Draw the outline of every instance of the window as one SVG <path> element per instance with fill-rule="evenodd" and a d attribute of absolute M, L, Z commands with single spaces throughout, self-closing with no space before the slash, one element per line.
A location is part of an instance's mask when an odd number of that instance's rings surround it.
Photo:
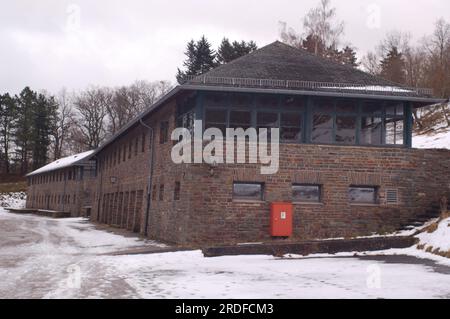
<path fill-rule="evenodd" d="M 258 201 L 263 200 L 263 184 L 261 183 L 234 183 L 233 186 L 233 199 L 242 200 L 253 200 Z"/>
<path fill-rule="evenodd" d="M 271 128 L 277 128 L 279 127 L 278 122 L 278 113 L 264 112 L 258 112 L 257 117 L 257 126 L 258 134 L 260 134 L 260 129 L 267 129 L 267 136 L 268 142 L 271 138 Z"/>
<path fill-rule="evenodd" d="M 208 107 L 218 107 L 227 106 L 229 97 L 229 94 L 221 93 L 206 93 L 204 97 L 204 105 Z"/>
<path fill-rule="evenodd" d="M 317 203 L 321 201 L 321 185 L 316 185 L 298 184 L 294 184 L 292 187 L 292 197 L 294 202 L 317 202 Z"/>
<path fill-rule="evenodd" d="M 313 122 L 312 133 L 311 138 L 314 143 L 333 143 L 333 117 L 330 115 L 325 115 L 315 114 L 313 118 Z"/>
<path fill-rule="evenodd" d="M 378 189 L 377 187 L 369 186 L 350 186 L 349 191 L 349 199 L 350 203 L 375 204 L 378 202 Z"/>
<path fill-rule="evenodd" d="M 403 145 L 404 143 L 404 122 L 403 118 L 389 117 L 387 117 L 384 122 L 386 135 L 386 144 L 389 145 Z"/>
<path fill-rule="evenodd" d="M 122 161 L 125 162 L 126 160 L 126 145 L 124 145 L 123 148 L 123 157 Z"/>
<path fill-rule="evenodd" d="M 363 116 L 361 119 L 360 143 L 364 145 L 382 145 L 382 118 L 380 117 Z"/>
<path fill-rule="evenodd" d="M 247 108 L 251 106 L 252 104 L 252 96 L 247 94 L 233 94 L 231 97 L 230 105 L 233 107 L 238 107 Z"/>
<path fill-rule="evenodd" d="M 333 99 L 323 98 L 321 99 L 314 99 L 314 111 L 318 113 L 331 113 L 335 112 L 334 101 Z"/>
<path fill-rule="evenodd" d="M 281 106 L 283 109 L 287 109 L 290 111 L 298 111 L 303 112 L 305 109 L 305 98 L 302 96 L 290 96 L 286 97 L 283 97 L 281 102 Z"/>
<path fill-rule="evenodd" d="M 197 98 L 196 93 L 189 92 L 181 95 L 177 100 L 177 127 L 188 129 L 193 134 L 195 115 L 195 109 Z"/>
<path fill-rule="evenodd" d="M 152 192 L 152 200 L 155 201 L 157 196 L 157 186 L 155 185 L 153 185 Z"/>
<path fill-rule="evenodd" d="M 162 184 L 160 185 L 159 196 L 159 200 L 162 201 L 164 200 L 164 184 Z"/>
<path fill-rule="evenodd" d="M 128 147 L 128 159 L 131 159 L 132 151 L 132 141 L 130 141 Z"/>
<path fill-rule="evenodd" d="M 140 138 L 136 137 L 135 142 L 135 156 L 139 155 L 138 154 L 139 139 Z"/>
<path fill-rule="evenodd" d="M 205 130 L 206 130 L 210 128 L 217 128 L 221 130 L 224 135 L 225 136 L 227 125 L 227 110 L 217 109 L 207 109 L 205 113 Z"/>
<path fill-rule="evenodd" d="M 301 132 L 302 134 L 302 120 L 303 118 L 301 114 L 293 113 L 282 113 L 280 117 L 280 140 L 286 142 L 300 142 L 302 139 Z"/>
<path fill-rule="evenodd" d="M 336 113 L 351 113 L 355 114 L 358 113 L 358 106 L 356 102 L 357 101 L 349 100 L 343 100 L 339 99 L 336 103 Z"/>
<path fill-rule="evenodd" d="M 145 146 L 146 136 L 144 132 L 142 135 L 142 139 L 141 152 L 144 153 L 145 151 Z"/>
<path fill-rule="evenodd" d="M 357 121 L 356 117 L 352 116 L 336 116 L 336 142 L 340 144 L 356 144 L 356 133 Z"/>
<path fill-rule="evenodd" d="M 180 200 L 181 184 L 181 183 L 177 181 L 176 183 L 175 181 L 174 194 L 174 200 L 176 201 Z"/>
<path fill-rule="evenodd" d="M 230 111 L 230 121 L 229 128 L 235 128 L 233 129 L 240 128 L 246 130 L 251 127 L 251 112 L 245 111 Z"/>
<path fill-rule="evenodd" d="M 279 100 L 278 96 L 274 95 L 258 95 L 256 98 L 256 104 L 261 108 L 267 109 L 271 110 L 270 109 L 276 110 L 277 109 L 279 104 Z"/>

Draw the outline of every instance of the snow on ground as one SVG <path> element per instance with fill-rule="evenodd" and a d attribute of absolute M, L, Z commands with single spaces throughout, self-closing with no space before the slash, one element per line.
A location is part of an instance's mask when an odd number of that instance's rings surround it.
<path fill-rule="evenodd" d="M 49 218 L 31 215 L 20 215 L 8 213 L 0 207 L 0 298 L 42 298 L 57 292 L 60 286 L 66 286 L 68 277 L 73 268 L 81 267 L 87 278 L 83 289 L 73 294 L 68 293 L 65 297 L 88 297 L 97 296 L 97 292 L 103 289 L 111 289 L 107 296 L 114 297 L 120 297 L 127 296 L 128 287 L 113 277 L 106 279 L 108 272 L 99 262 L 102 254 L 145 246 L 160 246 L 152 241 L 143 241 L 134 237 L 128 238 L 95 229 L 94 225 L 81 218 L 65 219 L 57 220 Z M 90 283 L 90 278 L 96 279 Z"/>
<path fill-rule="evenodd" d="M 105 261 L 117 269 L 117 273 L 125 273 L 124 279 L 141 297 L 148 298 L 168 297 L 175 298 L 336 298 L 450 298 L 450 273 L 439 273 L 419 262 L 403 263 L 386 263 L 383 259 L 389 260 L 390 256 L 386 256 L 379 259 L 364 259 L 352 257 L 319 257 L 278 259 L 270 256 L 248 256 L 222 257 L 205 259 L 199 251 L 143 256 L 125 256 Z"/>
<path fill-rule="evenodd" d="M 19 192 L 17 193 L 0 193 L 0 207 L 22 208 L 26 207 L 25 206 L 26 200 L 26 193 L 24 192 Z"/>
<path fill-rule="evenodd" d="M 421 149 L 435 149 L 433 148 L 442 149 L 450 149 L 450 130 L 441 132 L 435 134 L 413 135 L 413 147 Z"/>
<path fill-rule="evenodd" d="M 433 251 L 437 249 L 441 252 L 445 253 L 446 252 L 450 252 L 450 218 L 447 218 L 440 221 L 436 230 L 430 233 L 426 232 L 426 231 L 422 233 L 417 236 L 420 240 L 420 245 L 424 245 L 424 250 L 427 250 L 429 248 L 433 250 Z"/>
<path fill-rule="evenodd" d="M 405 256 L 409 250 L 401 250 L 372 253 L 357 257 L 350 253 L 333 256 L 313 256 L 297 258 L 277 258 L 269 256 L 245 256 L 204 258 L 200 251 L 193 251 L 146 255 L 112 256 L 104 253 L 128 248 L 159 244 L 112 234 L 97 230 L 88 221 L 79 218 L 59 220 L 29 215 L 18 215 L 7 213 L 0 207 L 0 298 L 225 298 L 229 299 L 240 298 L 450 298 L 450 265 L 436 263 L 430 259 L 441 261 L 447 259 L 411 249 L 411 253 L 429 255 L 433 258 L 421 259 Z"/>

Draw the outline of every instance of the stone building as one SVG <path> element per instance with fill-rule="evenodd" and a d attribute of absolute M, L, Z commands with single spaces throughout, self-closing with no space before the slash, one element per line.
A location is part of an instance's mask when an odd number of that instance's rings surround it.
<path fill-rule="evenodd" d="M 95 161 L 91 160 L 94 150 L 60 159 L 32 172 L 27 175 L 28 185 L 26 206 L 33 209 L 50 210 L 64 212 L 70 212 L 72 217 L 86 216 L 90 216 L 92 205 L 92 186 L 95 179 Z"/>
<path fill-rule="evenodd" d="M 445 195 L 450 196 L 450 152 L 443 150 L 412 150 L 412 110 L 442 101 L 433 97 L 429 89 L 406 88 L 354 69 L 331 62 L 278 42 L 276 42 L 200 76 L 190 78 L 163 97 L 95 151 L 96 177 L 92 190 L 92 221 L 128 229 L 165 242 L 183 244 L 217 244 L 268 241 L 272 239 L 270 232 L 270 203 L 286 202 L 294 204 L 292 239 L 309 239 L 356 236 L 394 230 L 419 218 Z M 175 142 L 171 140 L 171 131 L 181 126 L 192 132 L 214 127 L 223 131 L 227 128 L 280 128 L 279 171 L 271 175 L 262 175 L 258 164 L 176 164 L 172 161 L 171 152 Z"/>

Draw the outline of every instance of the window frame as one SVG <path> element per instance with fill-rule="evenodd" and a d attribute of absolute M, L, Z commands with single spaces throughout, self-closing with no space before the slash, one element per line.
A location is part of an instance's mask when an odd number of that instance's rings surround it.
<path fill-rule="evenodd" d="M 265 197 L 265 183 L 261 182 L 252 182 L 234 181 L 232 185 L 232 198 L 234 202 L 240 202 L 238 201 L 245 202 L 263 202 Z M 242 196 L 236 196 L 235 187 L 237 185 L 245 185 L 250 186 L 248 185 L 258 186 L 260 187 L 259 191 L 259 195 L 258 198 L 254 197 Z"/>
<path fill-rule="evenodd" d="M 292 183 L 291 186 L 292 202 L 298 204 L 322 204 L 323 202 L 323 186 L 322 184 L 302 183 Z M 294 187 L 317 187 L 318 189 L 318 199 L 316 200 L 302 200 L 294 198 Z"/>
<path fill-rule="evenodd" d="M 380 186 L 368 185 L 350 185 L 348 188 L 348 201 L 350 205 L 354 205 L 358 206 L 358 205 L 362 206 L 367 205 L 371 206 L 376 205 L 376 206 L 380 204 L 380 197 L 379 199 L 380 191 Z M 366 189 L 373 189 L 374 198 L 373 201 L 353 201 L 351 200 L 351 196 L 350 194 L 352 189 L 361 189 L 359 190 Z"/>
<path fill-rule="evenodd" d="M 201 102 L 203 125 L 203 132 L 206 126 L 206 114 L 208 110 L 220 110 L 225 113 L 226 123 L 215 123 L 226 128 L 231 128 L 230 115 L 233 111 L 250 112 L 252 120 L 251 127 L 258 129 L 261 125 L 257 123 L 258 114 L 266 112 L 279 114 L 277 126 L 280 130 L 280 144 L 301 144 L 324 145 L 400 148 L 411 148 L 411 106 L 407 101 L 361 98 L 339 97 L 322 97 L 307 95 L 276 94 L 274 98 L 270 99 L 269 104 L 265 103 L 258 105 L 258 101 L 265 97 L 261 94 L 249 94 L 249 106 L 233 105 L 234 93 L 229 93 L 227 98 L 221 97 L 221 105 L 211 105 Z M 331 138 L 329 142 L 313 141 L 313 127 L 314 115 L 327 115 L 331 117 L 332 125 L 330 129 L 331 133 Z M 299 127 L 300 135 L 298 140 L 282 139 L 282 114 L 296 114 L 301 117 Z M 338 127 L 337 122 L 338 117 L 349 117 L 354 118 L 356 126 L 354 130 L 355 134 L 354 142 L 337 142 Z M 386 144 L 386 118 L 395 118 L 403 121 L 402 144 Z M 366 139 L 370 142 L 363 141 L 363 118 L 381 119 L 380 138 Z M 328 107 L 324 110 L 317 110 L 316 104 L 321 100 L 328 101 Z M 396 105 L 396 112 L 392 115 L 386 114 L 387 108 Z M 290 98 L 298 99 L 291 105 L 287 102 Z M 275 98 L 279 101 L 275 107 Z M 216 92 L 207 92 L 211 94 Z"/>
<path fill-rule="evenodd" d="M 161 123 L 160 121 L 159 139 L 160 145 L 166 144 L 169 140 L 169 121 L 162 121 Z"/>

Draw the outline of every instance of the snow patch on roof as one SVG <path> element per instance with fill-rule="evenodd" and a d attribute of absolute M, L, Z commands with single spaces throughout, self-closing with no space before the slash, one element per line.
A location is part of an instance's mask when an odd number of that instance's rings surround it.
<path fill-rule="evenodd" d="M 94 149 L 86 152 L 73 155 L 68 157 L 62 158 L 28 174 L 27 176 L 30 176 L 39 174 L 64 168 L 69 167 L 77 163 L 78 162 L 88 158 L 94 153 Z"/>
<path fill-rule="evenodd" d="M 320 87 L 325 89 L 346 90 L 352 90 L 367 91 L 382 92 L 386 92 L 407 93 L 413 93 L 413 91 L 409 89 L 399 87 L 391 86 L 384 86 L 371 85 L 367 86 L 340 86 Z"/>

